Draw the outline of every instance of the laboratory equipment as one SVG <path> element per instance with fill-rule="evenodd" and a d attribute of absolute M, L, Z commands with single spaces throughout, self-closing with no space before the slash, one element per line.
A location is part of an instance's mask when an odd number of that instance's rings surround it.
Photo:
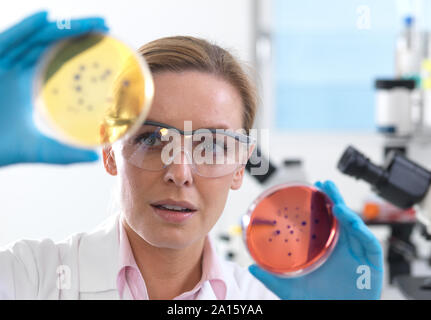
<path fill-rule="evenodd" d="M 405 137 L 404 141 L 398 143 L 405 147 L 415 140 L 427 140 L 431 131 L 431 101 L 429 97 L 430 86 L 429 82 L 431 51 L 431 35 L 430 30 L 426 30 L 420 17 L 424 13 L 418 7 L 414 9 L 419 3 L 405 2 L 402 16 L 402 29 L 396 38 L 394 59 L 395 59 L 394 78 L 377 79 L 375 83 L 376 91 L 376 123 L 379 131 L 385 134 L 389 144 L 394 139 Z"/>
<path fill-rule="evenodd" d="M 364 202 L 363 206 L 361 210 L 362 217 L 366 223 L 373 223 L 377 224 L 380 223 L 384 224 L 387 223 L 394 223 L 392 224 L 401 223 L 414 223 L 416 220 L 416 212 L 414 208 L 402 209 L 381 198 L 374 194 L 368 196 Z"/>
<path fill-rule="evenodd" d="M 395 64 L 394 76 L 375 80 L 376 93 L 375 106 L 376 124 L 378 131 L 383 137 L 382 155 L 386 163 L 390 163 L 393 157 L 392 152 L 398 152 L 398 158 L 402 156 L 406 159 L 418 159 L 422 150 L 426 149 L 430 145 L 431 127 L 431 101 L 429 92 L 430 46 L 430 33 L 423 24 L 427 20 L 419 2 L 420 1 L 401 1 L 397 4 L 401 10 L 402 27 L 396 39 L 394 56 Z M 411 269 L 410 265 L 412 261 L 411 257 L 415 256 L 416 248 L 410 238 L 415 225 L 416 218 L 411 221 L 412 213 L 418 218 L 425 213 L 417 207 L 406 209 L 397 206 L 399 214 L 395 223 L 393 219 L 397 214 L 386 215 L 386 221 L 383 220 L 383 214 L 380 215 L 380 223 L 385 223 L 391 228 L 388 250 L 389 279 L 391 283 L 396 276 L 402 274 L 409 274 Z M 381 197 L 380 193 L 376 193 L 380 198 L 370 204 L 378 207 L 380 213 L 386 210 L 387 205 L 383 201 L 390 201 Z M 402 244 L 402 248 L 410 248 L 407 250 L 398 250 L 394 243 Z M 366 199 L 365 209 L 371 202 Z"/>
<path fill-rule="evenodd" d="M 302 183 L 291 182 L 274 186 L 266 190 L 251 204 L 246 213 L 242 218 L 243 239 L 250 254 L 259 266 L 268 271 L 284 277 L 297 277 L 312 272 L 325 262 L 333 250 L 338 240 L 338 223 L 332 212 L 333 203 L 329 197 L 317 187 Z"/>
<path fill-rule="evenodd" d="M 0 68 L 0 126 L 3 137 L 0 141 L 0 166 L 11 165 L 21 163 L 68 164 L 93 161 L 100 159 L 98 153 L 92 150 L 85 150 L 66 145 L 40 132 L 32 119 L 34 110 L 33 87 L 36 65 L 45 52 L 54 44 L 64 39 L 93 32 L 105 33 L 109 31 L 104 19 L 99 17 L 92 17 L 80 19 L 71 19 L 70 24 L 71 28 L 66 30 L 58 29 L 56 23 L 48 20 L 48 11 L 39 11 L 27 17 L 5 30 L 0 32 L 0 53 L 1 57 Z"/>
<path fill-rule="evenodd" d="M 339 161 L 337 166 L 340 171 L 355 178 L 364 180 L 370 184 L 378 195 L 397 206 L 403 209 L 408 209 L 424 200 L 431 184 L 431 173 L 419 165 L 408 159 L 399 152 L 393 151 L 389 154 L 384 165 L 380 167 L 374 164 L 366 157 L 352 146 L 349 146 L 344 152 Z M 429 220 L 431 221 L 431 215 Z"/>
<path fill-rule="evenodd" d="M 346 205 L 343 198 L 335 184 L 331 181 L 317 182 L 314 185 L 324 192 L 333 202 L 333 213 L 339 225 L 340 232 L 335 249 L 326 262 L 313 272 L 299 277 L 284 278 L 263 269 L 255 264 L 249 265 L 249 271 L 267 287 L 283 299 L 292 300 L 298 299 L 317 300 L 341 299 L 346 300 L 355 299 L 380 299 L 384 276 L 382 247 L 379 241 L 367 227 L 360 217 Z M 358 278 L 358 273 L 363 273 L 363 275 Z"/>
<path fill-rule="evenodd" d="M 149 69 L 144 59 L 128 46 L 114 37 L 100 33 L 91 33 L 64 40 L 54 46 L 44 57 L 38 68 L 35 84 L 34 95 L 36 112 L 35 119 L 41 131 L 65 143 L 79 147 L 88 148 L 113 143 L 122 137 L 135 131 L 140 127 L 149 112 L 154 92 L 153 80 Z"/>
<path fill-rule="evenodd" d="M 402 137 L 412 135 L 414 130 L 412 115 L 412 92 L 415 87 L 415 80 L 379 79 L 375 81 L 376 95 L 376 124 L 379 132 L 386 133 L 395 134 Z"/>
<path fill-rule="evenodd" d="M 378 166 L 374 164 L 365 156 L 353 147 L 349 146 L 344 152 L 339 161 L 337 166 L 340 171 L 357 179 L 363 180 L 369 183 L 372 187 L 374 192 L 384 199 L 402 209 L 408 209 L 415 206 L 419 208 L 416 211 L 419 222 L 423 224 L 429 237 L 431 237 L 431 194 L 429 191 L 431 184 L 431 172 L 412 161 L 399 152 L 393 151 L 389 154 L 383 166 Z"/>
<path fill-rule="evenodd" d="M 415 208 L 417 221 L 422 225 L 423 234 L 429 241 L 431 238 L 431 194 L 429 190 L 431 185 L 431 172 L 409 159 L 402 153 L 393 150 L 389 153 L 383 166 L 378 166 L 374 164 L 366 157 L 350 145 L 345 151 L 338 162 L 338 169 L 342 172 L 355 178 L 364 180 L 372 186 L 374 192 L 383 199 L 402 209 Z M 413 277 L 409 275 L 410 269 L 401 268 L 395 264 L 392 271 L 396 274 L 390 274 L 391 281 L 397 282 L 401 290 L 406 295 L 421 298 L 425 295 L 429 299 L 431 294 L 424 292 L 430 289 L 431 279 L 423 277 Z M 388 255 L 388 259 L 392 257 L 392 262 L 399 262 L 399 257 L 402 256 L 410 261 L 415 254 L 415 247 L 408 240 L 413 227 L 407 224 L 403 228 L 401 224 L 393 228 Z M 402 253 L 395 248 L 402 248 Z"/>
<path fill-rule="evenodd" d="M 396 78 L 412 79 L 419 80 L 424 47 L 423 38 L 424 34 L 418 30 L 415 17 L 413 14 L 408 14 L 403 17 L 403 28 L 396 40 L 395 69 Z"/>
<path fill-rule="evenodd" d="M 261 148 L 257 145 L 252 154 L 245 168 L 248 173 L 261 184 L 264 188 L 268 188 L 272 186 L 291 181 L 306 181 L 307 179 L 303 166 L 302 160 L 298 158 L 287 158 L 282 161 L 281 165 L 276 165 L 268 158 L 263 154 Z"/>
<path fill-rule="evenodd" d="M 422 95 L 422 102 L 423 108 L 422 115 L 423 119 L 422 122 L 422 126 L 426 131 L 431 132 L 431 33 L 427 31 L 425 39 L 425 56 L 422 65 L 421 74 L 423 94 Z"/>

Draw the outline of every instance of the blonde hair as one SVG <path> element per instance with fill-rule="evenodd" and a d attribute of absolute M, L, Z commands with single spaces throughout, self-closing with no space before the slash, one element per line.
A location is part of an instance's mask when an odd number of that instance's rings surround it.
<path fill-rule="evenodd" d="M 238 90 L 242 100 L 244 109 L 243 112 L 242 127 L 248 132 L 252 128 L 256 114 L 257 104 L 257 94 L 255 86 L 249 75 L 244 70 L 236 58 L 226 50 L 203 39 L 186 36 L 176 36 L 158 39 L 143 45 L 138 51 L 144 58 L 148 64 L 152 73 L 167 71 L 178 72 L 192 70 L 205 72 L 220 77 L 225 80 Z"/>

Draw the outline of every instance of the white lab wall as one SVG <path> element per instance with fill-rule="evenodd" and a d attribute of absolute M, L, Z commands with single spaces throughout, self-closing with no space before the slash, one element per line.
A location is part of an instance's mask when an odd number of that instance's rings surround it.
<path fill-rule="evenodd" d="M 250 29 L 251 22 L 250 20 L 251 0 L 237 0 L 233 1 L 225 0 L 126 0 L 119 1 L 111 0 L 100 1 L 72 0 L 40 0 L 36 1 L 24 0 L 16 0 L 8 3 L 7 7 L 2 8 L 0 15 L 0 29 L 3 29 L 36 10 L 47 9 L 50 13 L 49 18 L 53 20 L 94 16 L 101 16 L 105 18 L 112 33 L 136 48 L 147 42 L 164 36 L 181 35 L 199 36 L 216 42 L 226 47 L 235 49 L 241 58 L 250 59 L 251 38 Z"/>

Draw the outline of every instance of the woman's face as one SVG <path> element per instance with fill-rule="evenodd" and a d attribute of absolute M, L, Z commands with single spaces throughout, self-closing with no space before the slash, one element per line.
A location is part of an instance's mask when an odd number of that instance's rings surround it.
<path fill-rule="evenodd" d="M 215 178 L 207 178 L 195 174 L 189 165 L 182 163 L 173 163 L 161 171 L 149 171 L 141 169 L 121 159 L 122 155 L 108 147 L 103 152 L 105 168 L 110 174 L 119 176 L 121 189 L 121 203 L 124 216 L 131 229 L 148 243 L 156 247 L 177 249 L 184 248 L 205 237 L 217 221 L 224 209 L 229 189 L 238 189 L 241 185 L 244 172 L 243 167 L 226 176 Z M 221 128 L 235 131 L 242 128 L 243 105 L 238 91 L 226 81 L 213 75 L 197 71 L 186 71 L 181 73 L 163 72 L 154 74 L 155 94 L 152 107 L 147 119 L 166 124 L 184 131 L 184 121 L 192 121 L 193 130 L 204 128 Z M 196 209 L 190 217 L 182 221 L 174 221 L 163 219 L 163 213 L 154 207 L 155 203 L 167 200 L 187 202 Z"/>

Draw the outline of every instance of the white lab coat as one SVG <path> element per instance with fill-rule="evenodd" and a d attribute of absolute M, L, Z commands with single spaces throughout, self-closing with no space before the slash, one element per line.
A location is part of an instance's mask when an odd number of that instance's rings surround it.
<path fill-rule="evenodd" d="M 106 220 L 92 232 L 75 234 L 61 242 L 55 243 L 51 239 L 37 240 L 21 240 L 0 249 L 0 299 L 120 299 L 116 281 L 119 268 L 119 244 L 118 233 L 119 215 L 113 215 Z M 246 268 L 241 267 L 235 263 L 219 259 L 227 286 L 226 299 L 279 299 L 258 280 L 251 275 Z M 198 299 L 212 300 L 216 298 L 207 280 Z"/>

